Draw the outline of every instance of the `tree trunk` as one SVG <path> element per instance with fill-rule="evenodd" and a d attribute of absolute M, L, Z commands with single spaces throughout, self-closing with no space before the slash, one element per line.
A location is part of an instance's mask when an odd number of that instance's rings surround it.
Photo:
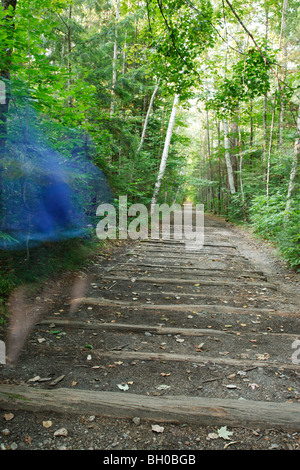
<path fill-rule="evenodd" d="M 112 117 L 114 113 L 115 101 L 115 89 L 117 74 L 117 66 L 118 44 L 118 23 L 120 15 L 120 0 L 117 0 L 116 6 L 115 23 L 115 38 L 114 42 L 113 63 L 112 84 L 112 96 L 111 101 L 110 116 Z"/>
<path fill-rule="evenodd" d="M 230 141 L 228 135 L 228 123 L 225 119 L 223 122 L 224 138 L 225 155 L 225 159 L 227 170 L 228 179 L 230 191 L 231 194 L 235 194 L 236 192 L 234 180 L 233 171 L 230 155 Z"/>
<path fill-rule="evenodd" d="M 233 171 L 233 176 L 236 189 L 238 186 L 238 161 L 237 157 L 238 149 L 238 122 L 234 122 L 230 124 L 230 131 L 231 139 L 230 137 L 231 145 L 231 159 Z"/>
<path fill-rule="evenodd" d="M 243 212 L 243 216 L 244 220 L 246 220 L 246 216 L 245 197 L 243 183 L 243 176 L 242 172 L 243 164 L 242 143 L 241 132 L 240 125 L 238 125 L 238 140 L 239 148 L 240 164 L 239 168 L 240 180 L 240 185 L 242 200 Z"/>
<path fill-rule="evenodd" d="M 300 152 L 300 104 L 299 107 L 297 122 L 297 133 L 294 146 L 294 154 L 292 164 L 288 189 L 286 207 L 285 209 L 286 213 L 290 210 L 291 200 L 291 195 L 294 187 L 294 183 L 296 176 L 299 164 Z"/>
<path fill-rule="evenodd" d="M 68 50 L 67 56 L 67 60 L 68 78 L 67 83 L 68 89 L 70 92 L 71 82 L 72 67 L 71 64 L 71 27 L 72 11 L 72 7 L 70 4 L 69 9 L 68 17 L 67 32 L 67 52 Z M 68 98 L 68 107 L 72 107 L 72 99 L 71 94 Z"/>
<path fill-rule="evenodd" d="M 179 102 L 179 95 L 176 94 L 174 98 L 171 114 L 167 131 L 166 136 L 163 153 L 162 155 L 160 167 L 155 187 L 151 203 L 151 216 L 154 211 L 158 193 L 160 189 L 166 166 L 168 155 L 169 148 L 174 127 L 177 109 L 177 106 Z"/>
<path fill-rule="evenodd" d="M 267 107 L 268 99 L 267 92 L 264 96 L 263 118 L 263 161 L 264 165 L 267 159 Z"/>
<path fill-rule="evenodd" d="M 208 194 L 208 207 L 209 211 L 214 209 L 213 204 L 213 198 L 212 177 L 212 173 L 211 152 L 211 142 L 210 144 L 211 139 L 210 132 L 209 119 L 209 115 L 208 111 L 206 111 L 206 115 L 207 133 L 207 151 L 208 155 L 209 171 L 209 179 L 211 182 L 208 189 L 209 189 Z"/>
<path fill-rule="evenodd" d="M 272 119 L 270 133 L 269 147 L 267 163 L 267 173 L 266 192 L 268 198 L 269 196 L 269 189 L 270 177 L 271 157 L 272 145 L 273 137 L 273 133 L 275 117 L 276 108 L 275 105 L 275 98 L 274 101 L 274 105 L 272 115 Z"/>
<path fill-rule="evenodd" d="M 279 46 L 279 50 L 282 44 L 283 66 L 282 68 L 283 72 L 283 80 L 285 80 L 286 73 L 287 69 L 287 51 L 285 38 L 286 24 L 286 18 L 285 18 L 288 5 L 288 0 L 283 1 L 282 13 L 281 28 Z M 278 147 L 281 148 L 283 140 L 283 135 L 284 112 L 285 110 L 283 98 L 281 96 L 280 103 L 279 124 Z"/>
<path fill-rule="evenodd" d="M 158 80 L 156 84 L 155 88 L 151 97 L 150 103 L 148 109 L 144 124 L 141 138 L 139 146 L 137 150 L 137 154 L 141 150 L 144 140 L 148 123 L 150 114 L 151 112 L 155 96 L 158 90 L 160 80 Z"/>

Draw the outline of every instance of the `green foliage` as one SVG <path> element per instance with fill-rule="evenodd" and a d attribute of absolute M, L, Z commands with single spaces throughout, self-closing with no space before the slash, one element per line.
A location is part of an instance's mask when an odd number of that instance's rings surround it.
<path fill-rule="evenodd" d="M 6 318 L 7 312 L 6 303 L 15 288 L 26 284 L 28 288 L 35 288 L 55 274 L 60 274 L 66 271 L 74 270 L 84 266 L 92 254 L 104 244 L 99 241 L 91 241 L 72 240 L 58 243 L 46 243 L 39 247 L 30 250 L 30 253 L 23 251 L 6 251 L 0 250 L 0 321 Z"/>
<path fill-rule="evenodd" d="M 253 199 L 251 209 L 251 220 L 254 228 L 256 232 L 265 237 L 276 238 L 281 229 L 281 226 L 284 219 L 285 202 L 280 191 L 268 197 L 264 195 L 257 196 Z"/>
<path fill-rule="evenodd" d="M 289 262 L 291 266 L 295 267 L 300 273 L 300 212 L 299 207 L 300 201 L 298 200 L 294 207 L 291 211 L 287 220 L 284 220 L 284 230 L 280 231 L 277 236 L 277 241 L 279 248 L 285 259 Z"/>
<path fill-rule="evenodd" d="M 255 48 L 248 48 L 243 57 L 232 66 L 231 73 L 231 77 L 225 77 L 215 94 L 207 103 L 207 109 L 214 109 L 218 115 L 222 116 L 227 114 L 234 115 L 239 106 L 242 101 L 249 101 L 258 96 L 265 95 L 270 89 L 270 67 L 272 60 L 264 51 L 264 56 Z"/>
<path fill-rule="evenodd" d="M 251 220 L 254 230 L 260 235 L 275 242 L 283 256 L 292 266 L 300 269 L 300 220 L 299 199 L 293 201 L 292 209 L 288 215 L 285 211 L 285 199 L 280 191 L 271 195 L 268 199 L 265 195 L 255 197 L 252 204 L 251 210 Z"/>
<path fill-rule="evenodd" d="M 153 69 L 168 85 L 170 91 L 180 94 L 182 98 L 188 97 L 195 82 L 196 81 L 200 82 L 200 76 L 197 70 L 199 62 L 199 57 L 204 50 L 213 46 L 215 39 L 215 32 L 213 23 L 214 19 L 214 12 L 210 0 L 199 0 L 196 7 L 182 0 L 169 0 L 164 2 L 160 2 L 155 0 L 147 0 L 150 21 L 148 34 L 151 34 L 152 42 L 151 46 L 153 51 L 150 57 Z"/>

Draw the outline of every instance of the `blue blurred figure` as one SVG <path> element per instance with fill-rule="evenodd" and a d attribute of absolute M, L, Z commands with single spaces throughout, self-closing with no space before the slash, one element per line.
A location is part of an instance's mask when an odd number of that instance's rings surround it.
<path fill-rule="evenodd" d="M 72 225 L 72 220 L 74 224 L 74 210 L 71 203 L 69 186 L 65 182 L 54 175 L 49 175 L 41 185 L 38 206 L 36 212 L 33 216 L 33 236 L 50 241 L 58 240 L 66 236 Z"/>

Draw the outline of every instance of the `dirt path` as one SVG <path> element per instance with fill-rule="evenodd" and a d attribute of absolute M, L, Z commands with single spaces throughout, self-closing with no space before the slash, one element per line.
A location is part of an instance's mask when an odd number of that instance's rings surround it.
<path fill-rule="evenodd" d="M 49 287 L 45 294 L 37 298 L 32 308 L 46 311 L 32 331 L 15 365 L 1 365 L 0 400 L 0 441 L 2 448 L 33 449 L 169 450 L 236 449 L 300 449 L 300 361 L 299 344 L 294 341 L 300 338 L 300 313 L 299 276 L 274 257 L 271 248 L 258 242 L 247 233 L 213 216 L 205 216 L 205 246 L 197 252 L 187 252 L 183 243 L 174 241 L 150 240 L 133 243 L 113 252 L 108 259 L 99 258 L 80 276 L 89 283 L 74 313 L 69 311 L 68 287 L 72 285 L 72 278 Z"/>

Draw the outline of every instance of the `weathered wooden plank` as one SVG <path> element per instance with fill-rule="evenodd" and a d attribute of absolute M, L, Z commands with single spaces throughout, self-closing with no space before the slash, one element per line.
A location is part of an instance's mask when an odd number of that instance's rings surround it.
<path fill-rule="evenodd" d="M 245 359 L 244 358 L 236 359 L 225 357 L 221 357 L 205 356 L 200 353 L 197 355 L 191 355 L 171 353 L 158 353 L 121 350 L 101 350 L 95 349 L 92 354 L 99 358 L 104 357 L 116 357 L 125 360 L 132 360 L 153 361 L 188 362 L 206 364 L 217 364 L 234 366 L 239 367 L 252 367 L 271 368 L 275 368 L 276 370 L 283 369 L 298 371 L 300 370 L 300 365 L 289 363 L 285 363 L 273 361 L 264 361 Z"/>
<path fill-rule="evenodd" d="M 71 319 L 57 319 L 57 317 L 49 317 L 49 318 L 42 320 L 37 323 L 39 325 L 49 325 L 54 324 L 61 327 L 89 329 L 113 331 L 122 332 L 126 331 L 140 333 L 149 332 L 156 335 L 178 335 L 195 337 L 199 336 L 216 335 L 226 336 L 239 334 L 239 337 L 249 334 L 252 338 L 263 335 L 265 338 L 266 332 L 245 332 L 242 334 L 238 331 L 233 330 L 227 331 L 223 330 L 209 329 L 170 327 L 140 324 L 111 323 L 96 321 L 83 321 Z M 268 336 L 275 337 L 288 337 L 295 339 L 299 337 L 299 334 L 295 333 L 280 333 L 268 332 Z"/>
<path fill-rule="evenodd" d="M 209 269 L 198 267 L 191 266 L 169 265 L 164 265 L 148 263 L 143 264 L 128 263 L 119 263 L 104 270 L 108 272 L 119 270 L 126 271 L 134 271 L 138 272 L 147 270 L 142 268 L 151 268 L 151 273 L 167 271 L 168 275 L 173 274 L 171 273 L 177 274 L 192 275 L 204 277 L 214 277 L 241 278 L 245 278 L 258 279 L 262 281 L 266 281 L 266 274 L 258 274 L 254 272 L 246 271 L 241 272 L 236 270 L 213 269 Z M 192 271 L 190 273 L 187 271 Z M 146 271 L 149 272 L 149 269 Z"/>
<path fill-rule="evenodd" d="M 249 277 L 252 277 L 253 273 L 262 276 L 267 276 L 263 271 L 255 271 L 243 269 L 243 271 L 235 269 L 230 268 L 228 271 L 223 268 L 210 268 L 198 266 L 193 265 L 193 266 L 176 265 L 172 265 L 147 263 L 139 263 L 138 261 L 135 263 L 131 263 L 129 262 L 119 263 L 116 265 L 107 269 L 109 271 L 116 268 L 118 266 L 126 266 L 134 268 L 135 267 L 137 268 L 141 266 L 145 267 L 149 267 L 174 270 L 172 269 L 192 270 L 206 273 L 207 272 L 209 276 L 216 273 L 221 273 L 226 276 L 231 275 L 237 275 Z"/>
<path fill-rule="evenodd" d="M 290 310 L 288 311 L 275 311 L 274 309 L 254 308 L 243 308 L 223 305 L 191 304 L 151 304 L 118 300 L 105 299 L 100 297 L 96 298 L 90 297 L 85 297 L 81 298 L 77 298 L 71 301 L 80 304 L 94 305 L 101 306 L 107 306 L 123 308 L 147 309 L 163 311 L 191 311 L 202 310 L 206 312 L 217 313 L 247 314 L 245 315 L 254 314 L 258 315 L 265 314 L 272 316 L 284 316 L 296 318 L 300 318 L 300 314 L 299 310 L 294 312 Z"/>
<path fill-rule="evenodd" d="M 149 246 L 154 246 L 154 247 L 162 245 L 163 247 L 166 246 L 170 245 L 172 247 L 176 246 L 180 247 L 184 247 L 184 241 L 180 240 L 179 239 L 176 243 L 176 240 L 172 241 L 168 240 L 158 240 L 152 239 L 154 240 L 149 239 L 151 240 L 142 240 L 140 241 L 142 245 Z M 203 247 L 217 247 L 217 248 L 221 247 L 237 249 L 236 246 L 229 243 L 224 242 L 218 243 L 209 242 L 205 241 L 203 245 Z"/>
<path fill-rule="evenodd" d="M 191 297 L 197 301 L 202 301 L 200 300 L 208 301 L 209 298 L 211 302 L 212 301 L 224 301 L 225 297 L 227 304 L 231 302 L 233 303 L 236 302 L 236 296 L 222 293 L 222 292 L 218 294 L 214 293 L 207 293 L 199 294 L 198 292 L 194 293 L 188 293 L 180 291 L 181 292 L 171 291 L 164 291 L 160 290 L 153 292 L 143 290 L 139 290 L 138 293 L 139 296 L 145 296 L 154 300 L 158 296 L 167 296 L 170 300 L 172 296 L 177 298 L 182 301 Z M 100 292 L 112 293 L 111 290 L 108 289 Z M 270 302 L 272 301 L 269 297 L 268 299 L 264 298 L 264 302 Z M 112 287 L 118 288 L 117 282 Z M 254 300 L 258 301 L 262 301 L 259 297 Z M 128 280 L 128 284 L 130 284 L 130 280 Z M 177 297 L 180 296 L 180 299 Z M 239 300 L 242 304 L 241 300 Z"/>
<path fill-rule="evenodd" d="M 73 320 L 52 318 L 48 318 L 37 323 L 40 325 L 55 324 L 55 326 L 66 326 L 68 327 L 101 330 L 124 332 L 125 331 L 141 333 L 147 332 L 158 335 L 179 335 L 196 337 L 194 336 L 217 335 L 231 335 L 235 332 L 210 329 L 184 328 L 147 325 L 142 324 L 140 325 L 135 324 L 96 322 L 88 322 Z"/>
<path fill-rule="evenodd" d="M 33 412 L 62 413 L 81 415 L 91 414 L 97 416 L 106 416 L 119 419 L 128 419 L 138 416 L 144 420 L 165 423 L 181 423 L 196 424 L 200 426 L 225 425 L 232 427 L 259 428 L 263 429 L 270 428 L 293 431 L 300 431 L 300 405 L 293 403 L 280 403 L 230 399 L 219 399 L 179 396 L 164 396 L 156 397 L 125 393 L 78 390 L 62 388 L 54 390 L 44 390 L 21 385 L 0 385 L 0 408 L 4 410 L 24 410 Z"/>
<path fill-rule="evenodd" d="M 212 258 L 210 259 L 227 260 L 231 261 L 234 260 L 238 260 L 239 262 L 243 262 L 248 263 L 249 261 L 245 256 L 234 254 L 215 253 L 215 252 L 210 253 L 202 251 L 200 252 L 195 252 L 188 250 L 184 253 L 180 253 L 172 254 L 164 252 L 160 252 L 159 258 L 164 259 L 168 258 L 171 259 L 182 259 L 182 258 L 195 261 L 205 259 Z M 146 258 L 153 257 L 153 253 L 152 256 L 149 250 L 145 250 L 128 254 L 132 256 L 137 256 Z"/>
<path fill-rule="evenodd" d="M 171 278 L 149 277 L 142 276 L 144 277 L 137 277 L 135 282 L 156 283 L 165 284 L 199 284 L 199 286 L 225 286 L 238 287 L 242 285 L 248 286 L 252 286 L 266 288 L 274 290 L 278 290 L 275 285 L 265 282 L 248 282 L 242 279 L 240 282 L 232 281 L 199 280 L 199 278 L 191 279 Z M 128 282 L 128 277 L 122 276 L 105 276 L 105 280 L 111 280 L 124 281 Z"/>

